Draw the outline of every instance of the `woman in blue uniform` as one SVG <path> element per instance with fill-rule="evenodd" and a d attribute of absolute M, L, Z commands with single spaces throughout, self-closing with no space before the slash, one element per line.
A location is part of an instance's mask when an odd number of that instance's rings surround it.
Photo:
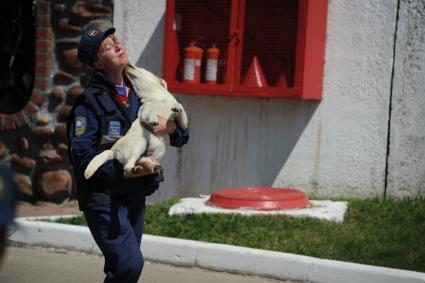
<path fill-rule="evenodd" d="M 110 160 L 103 164 L 90 179 L 86 180 L 83 174 L 86 167 L 92 158 L 104 150 L 110 148 L 119 137 L 124 135 L 137 117 L 137 111 L 140 104 L 130 84 L 126 79 L 123 72 L 128 63 L 128 57 L 124 47 L 114 35 L 115 29 L 111 28 L 105 31 L 90 29 L 83 33 L 78 49 L 78 58 L 85 64 L 93 67 L 94 71 L 92 78 L 86 90 L 75 102 L 68 122 L 69 126 L 68 132 L 70 147 L 70 155 L 74 168 L 79 206 L 83 212 L 90 230 L 105 258 L 104 271 L 106 275 L 105 282 L 137 282 L 142 271 L 144 262 L 140 247 L 144 224 L 145 197 L 158 189 L 159 183 L 163 181 L 162 172 L 136 175 L 129 178 L 123 178 L 123 166 L 116 160 Z M 171 146 L 180 147 L 187 143 L 189 136 L 188 131 L 182 129 L 173 122 L 161 117 L 159 125 L 149 129 L 155 134 L 169 134 Z"/>

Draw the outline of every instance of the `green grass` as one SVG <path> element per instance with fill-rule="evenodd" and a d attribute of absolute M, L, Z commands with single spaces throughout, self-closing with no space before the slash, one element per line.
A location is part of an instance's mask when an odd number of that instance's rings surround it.
<path fill-rule="evenodd" d="M 241 246 L 300 254 L 322 258 L 346 261 L 425 272 L 425 198 L 399 200 L 389 199 L 355 200 L 349 200 L 349 207 L 343 223 L 336 223 L 307 218 L 295 218 L 284 216 L 251 216 L 206 214 L 198 215 L 168 216 L 168 209 L 179 200 L 173 199 L 147 207 L 145 220 L 145 233 L 149 234 Z M 81 217 L 71 219 L 59 220 L 63 223 L 85 225 L 85 220 Z"/>

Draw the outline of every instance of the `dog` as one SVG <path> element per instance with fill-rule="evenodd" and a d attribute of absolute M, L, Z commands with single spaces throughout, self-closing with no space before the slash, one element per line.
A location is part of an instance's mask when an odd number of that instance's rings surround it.
<path fill-rule="evenodd" d="M 152 173 L 156 170 L 164 170 L 157 161 L 165 154 L 166 148 L 166 144 L 169 144 L 169 138 L 168 134 L 161 135 L 157 136 L 144 127 L 144 123 L 152 127 L 159 124 L 157 115 L 160 115 L 167 120 L 174 120 L 181 128 L 186 129 L 188 126 L 188 120 L 187 115 L 183 107 L 173 96 L 167 89 L 167 85 L 165 81 L 142 68 L 128 65 L 124 71 L 124 74 L 131 84 L 137 96 L 142 104 L 139 108 L 137 118 L 132 124 L 127 133 L 122 137 L 108 150 L 104 151 L 93 158 L 88 165 L 84 173 L 85 178 L 89 179 L 96 171 L 101 166 L 108 160 L 117 159 L 124 167 L 124 176 L 128 177 L 140 174 L 145 170 Z M 141 156 L 146 153 L 147 156 Z"/>

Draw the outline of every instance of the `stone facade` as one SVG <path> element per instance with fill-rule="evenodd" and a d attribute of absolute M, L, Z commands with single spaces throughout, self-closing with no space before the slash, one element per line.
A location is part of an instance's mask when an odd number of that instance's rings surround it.
<path fill-rule="evenodd" d="M 72 196 L 72 168 L 69 164 L 67 153 L 68 149 L 66 138 L 66 118 L 72 107 L 72 103 L 83 91 L 90 73 L 77 58 L 77 48 L 82 30 L 88 27 L 94 27 L 105 28 L 111 26 L 112 16 L 112 1 L 85 1 L 63 0 L 61 1 L 36 1 L 35 6 L 36 36 L 35 65 L 34 84 L 32 94 L 25 107 L 18 112 L 10 115 L 0 114 L 0 160 L 10 162 L 16 173 L 16 179 L 23 199 L 31 201 L 45 200 L 59 202 Z"/>

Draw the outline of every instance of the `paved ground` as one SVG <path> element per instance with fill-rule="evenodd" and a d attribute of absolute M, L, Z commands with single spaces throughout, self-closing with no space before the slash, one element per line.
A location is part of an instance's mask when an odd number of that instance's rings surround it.
<path fill-rule="evenodd" d="M 102 282 L 103 278 L 103 258 L 99 256 L 70 252 L 61 252 L 51 249 L 28 247 L 8 247 L 6 255 L 0 269 L 0 282 L 5 283 L 58 283 L 81 282 Z M 139 282 L 150 283 L 193 283 L 197 282 L 208 283 L 219 283 L 223 282 L 238 283 L 272 283 L 281 282 L 290 283 L 293 281 L 280 281 L 250 276 L 245 276 L 221 272 L 217 272 L 195 268 L 186 268 L 147 262 L 145 266 L 142 276 Z"/>
<path fill-rule="evenodd" d="M 8 247 L 6 255 L 0 267 L 0 283 L 57 283 L 80 282 L 102 282 L 104 277 L 103 272 L 103 257 L 99 256 L 67 251 L 60 251 L 53 249 L 34 247 Z M 207 270 L 196 268 L 187 268 L 149 262 L 146 262 L 142 276 L 139 282 L 150 283 L 193 283 L 197 282 L 208 283 L 218 283 L 222 282 L 241 283 L 267 283 L 280 282 L 291 283 L 294 281 L 281 281 L 252 276 L 245 276 Z M 25 202 L 19 202 L 16 209 L 16 217 L 43 216 L 74 214 L 80 213 L 76 201 L 72 201 L 61 204 L 54 204 L 46 202 L 39 202 L 32 204 Z"/>

